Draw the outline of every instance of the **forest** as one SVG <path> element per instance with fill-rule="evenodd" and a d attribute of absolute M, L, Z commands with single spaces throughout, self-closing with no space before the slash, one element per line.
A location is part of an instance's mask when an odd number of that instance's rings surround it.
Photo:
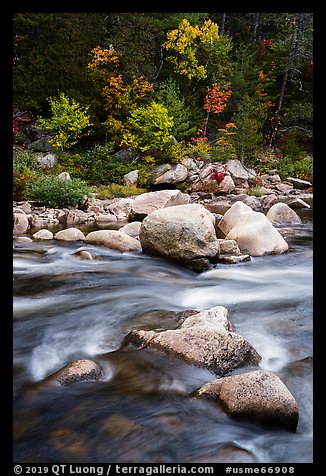
<path fill-rule="evenodd" d="M 65 171 L 73 176 L 75 189 L 94 187 L 116 186 L 116 193 L 122 193 L 122 176 L 136 168 L 139 172 L 139 187 L 148 188 L 148 178 L 152 168 L 166 162 L 177 163 L 185 157 L 223 163 L 236 157 L 241 163 L 258 171 L 276 169 L 282 178 L 290 176 L 312 181 L 313 104 L 313 13 L 21 13 L 16 12 L 13 19 L 13 111 L 14 157 L 14 200 L 34 197 L 47 179 L 47 191 L 53 174 Z M 40 130 L 49 134 L 51 143 L 58 156 L 58 163 L 54 170 L 40 176 L 34 157 L 28 146 L 37 138 Z M 127 159 L 121 159 L 120 150 L 128 151 Z"/>

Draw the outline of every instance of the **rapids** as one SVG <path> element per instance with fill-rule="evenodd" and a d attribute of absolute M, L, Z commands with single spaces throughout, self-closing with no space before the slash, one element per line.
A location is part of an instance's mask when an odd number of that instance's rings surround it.
<path fill-rule="evenodd" d="M 312 387 L 313 331 L 312 314 L 312 237 L 313 231 L 311 214 L 304 211 L 302 224 L 279 229 L 289 244 L 289 252 L 281 255 L 258 257 L 236 265 L 218 264 L 216 268 L 199 274 L 160 259 L 138 254 L 123 254 L 98 246 L 90 246 L 79 243 L 44 242 L 22 243 L 14 241 L 13 275 L 14 411 L 14 462 L 53 463 L 194 463 L 252 461 L 267 463 L 312 463 L 312 414 L 313 402 Z M 203 310 L 218 305 L 226 306 L 236 333 L 244 336 L 262 356 L 260 368 L 272 371 L 282 378 L 299 405 L 299 423 L 296 433 L 231 419 L 215 403 L 191 400 L 190 393 L 203 384 L 218 377 L 209 371 L 185 364 L 177 359 L 146 349 L 121 348 L 122 340 L 131 329 L 167 329 L 176 327 L 177 323 L 172 311 L 191 309 Z M 40 389 L 37 384 L 45 377 L 75 359 L 88 358 L 95 360 L 104 370 L 104 382 L 82 382 L 63 387 L 50 386 Z M 80 249 L 86 249 L 98 256 L 93 260 L 82 260 L 72 253 Z M 247 368 L 236 372 L 252 370 Z"/>

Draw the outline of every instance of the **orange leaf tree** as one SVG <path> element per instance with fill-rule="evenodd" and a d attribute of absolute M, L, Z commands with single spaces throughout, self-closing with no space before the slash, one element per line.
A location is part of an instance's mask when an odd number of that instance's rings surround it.
<path fill-rule="evenodd" d="M 141 76 L 139 77 L 133 76 L 130 82 L 126 81 L 124 76 L 121 71 L 120 64 L 122 53 L 117 52 L 111 44 L 109 48 L 102 48 L 98 46 L 91 51 L 91 60 L 87 67 L 90 79 L 100 92 L 101 98 L 101 106 L 107 114 L 106 118 L 103 124 L 113 140 L 120 143 L 122 137 L 125 132 L 125 123 L 131 112 L 142 104 L 142 101 L 147 98 L 153 90 L 153 86 Z"/>

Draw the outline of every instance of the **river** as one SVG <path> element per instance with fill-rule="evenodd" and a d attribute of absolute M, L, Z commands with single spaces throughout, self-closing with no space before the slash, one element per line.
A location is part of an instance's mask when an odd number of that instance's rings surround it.
<path fill-rule="evenodd" d="M 257 257 L 236 265 L 218 264 L 216 268 L 199 274 L 157 258 L 136 254 L 122 254 L 103 247 L 57 241 L 24 243 L 14 240 L 13 276 L 14 418 L 13 460 L 17 463 L 194 463 L 249 461 L 268 463 L 309 463 L 313 461 L 313 394 L 312 390 L 313 368 L 312 280 L 313 228 L 311 211 L 301 212 L 302 224 L 279 229 L 289 245 L 289 252 L 280 255 Z M 244 336 L 263 357 L 258 368 L 272 371 L 281 378 L 296 400 L 299 408 L 299 423 L 296 433 L 231 419 L 213 402 L 194 400 L 189 394 L 203 384 L 218 377 L 208 370 L 196 367 L 149 349 L 120 348 L 124 337 L 133 329 L 167 329 L 176 327 L 175 311 L 190 309 L 204 310 L 217 305 L 226 306 L 235 332 Z M 91 358 L 102 367 L 104 374 L 103 382 L 80 382 L 65 386 L 53 385 L 38 387 L 38 382 L 74 359 Z M 98 256 L 93 260 L 82 260 L 72 253 L 79 249 L 87 249 Z M 235 373 L 252 370 L 247 368 Z"/>

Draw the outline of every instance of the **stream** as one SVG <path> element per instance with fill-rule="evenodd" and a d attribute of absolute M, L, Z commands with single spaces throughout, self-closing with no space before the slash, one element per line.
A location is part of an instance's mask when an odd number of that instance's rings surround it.
<path fill-rule="evenodd" d="M 216 268 L 199 274 L 163 260 L 140 254 L 120 253 L 100 246 L 54 241 L 23 243 L 14 240 L 13 277 L 13 362 L 14 430 L 13 459 L 15 463 L 207 463 L 212 462 L 307 463 L 313 462 L 313 391 L 313 326 L 312 322 L 313 234 L 312 211 L 301 211 L 302 224 L 278 229 L 289 244 L 289 252 L 280 255 L 252 257 L 250 261 L 237 264 L 218 264 Z M 202 385 L 219 377 L 210 371 L 193 366 L 154 350 L 120 346 L 124 338 L 132 329 L 169 329 L 177 327 L 175 312 L 189 309 L 204 310 L 217 305 L 226 306 L 235 332 L 246 338 L 263 357 L 258 368 L 271 371 L 281 378 L 296 400 L 299 408 L 299 423 L 296 433 L 230 418 L 215 402 L 195 400 L 189 394 Z M 100 382 L 80 382 L 65 386 L 56 385 L 40 386 L 38 382 L 75 359 L 93 359 L 104 371 L 104 380 Z M 92 260 L 82 260 L 72 253 L 85 248 L 97 257 Z M 243 368 L 233 373 L 242 373 L 256 368 Z"/>

